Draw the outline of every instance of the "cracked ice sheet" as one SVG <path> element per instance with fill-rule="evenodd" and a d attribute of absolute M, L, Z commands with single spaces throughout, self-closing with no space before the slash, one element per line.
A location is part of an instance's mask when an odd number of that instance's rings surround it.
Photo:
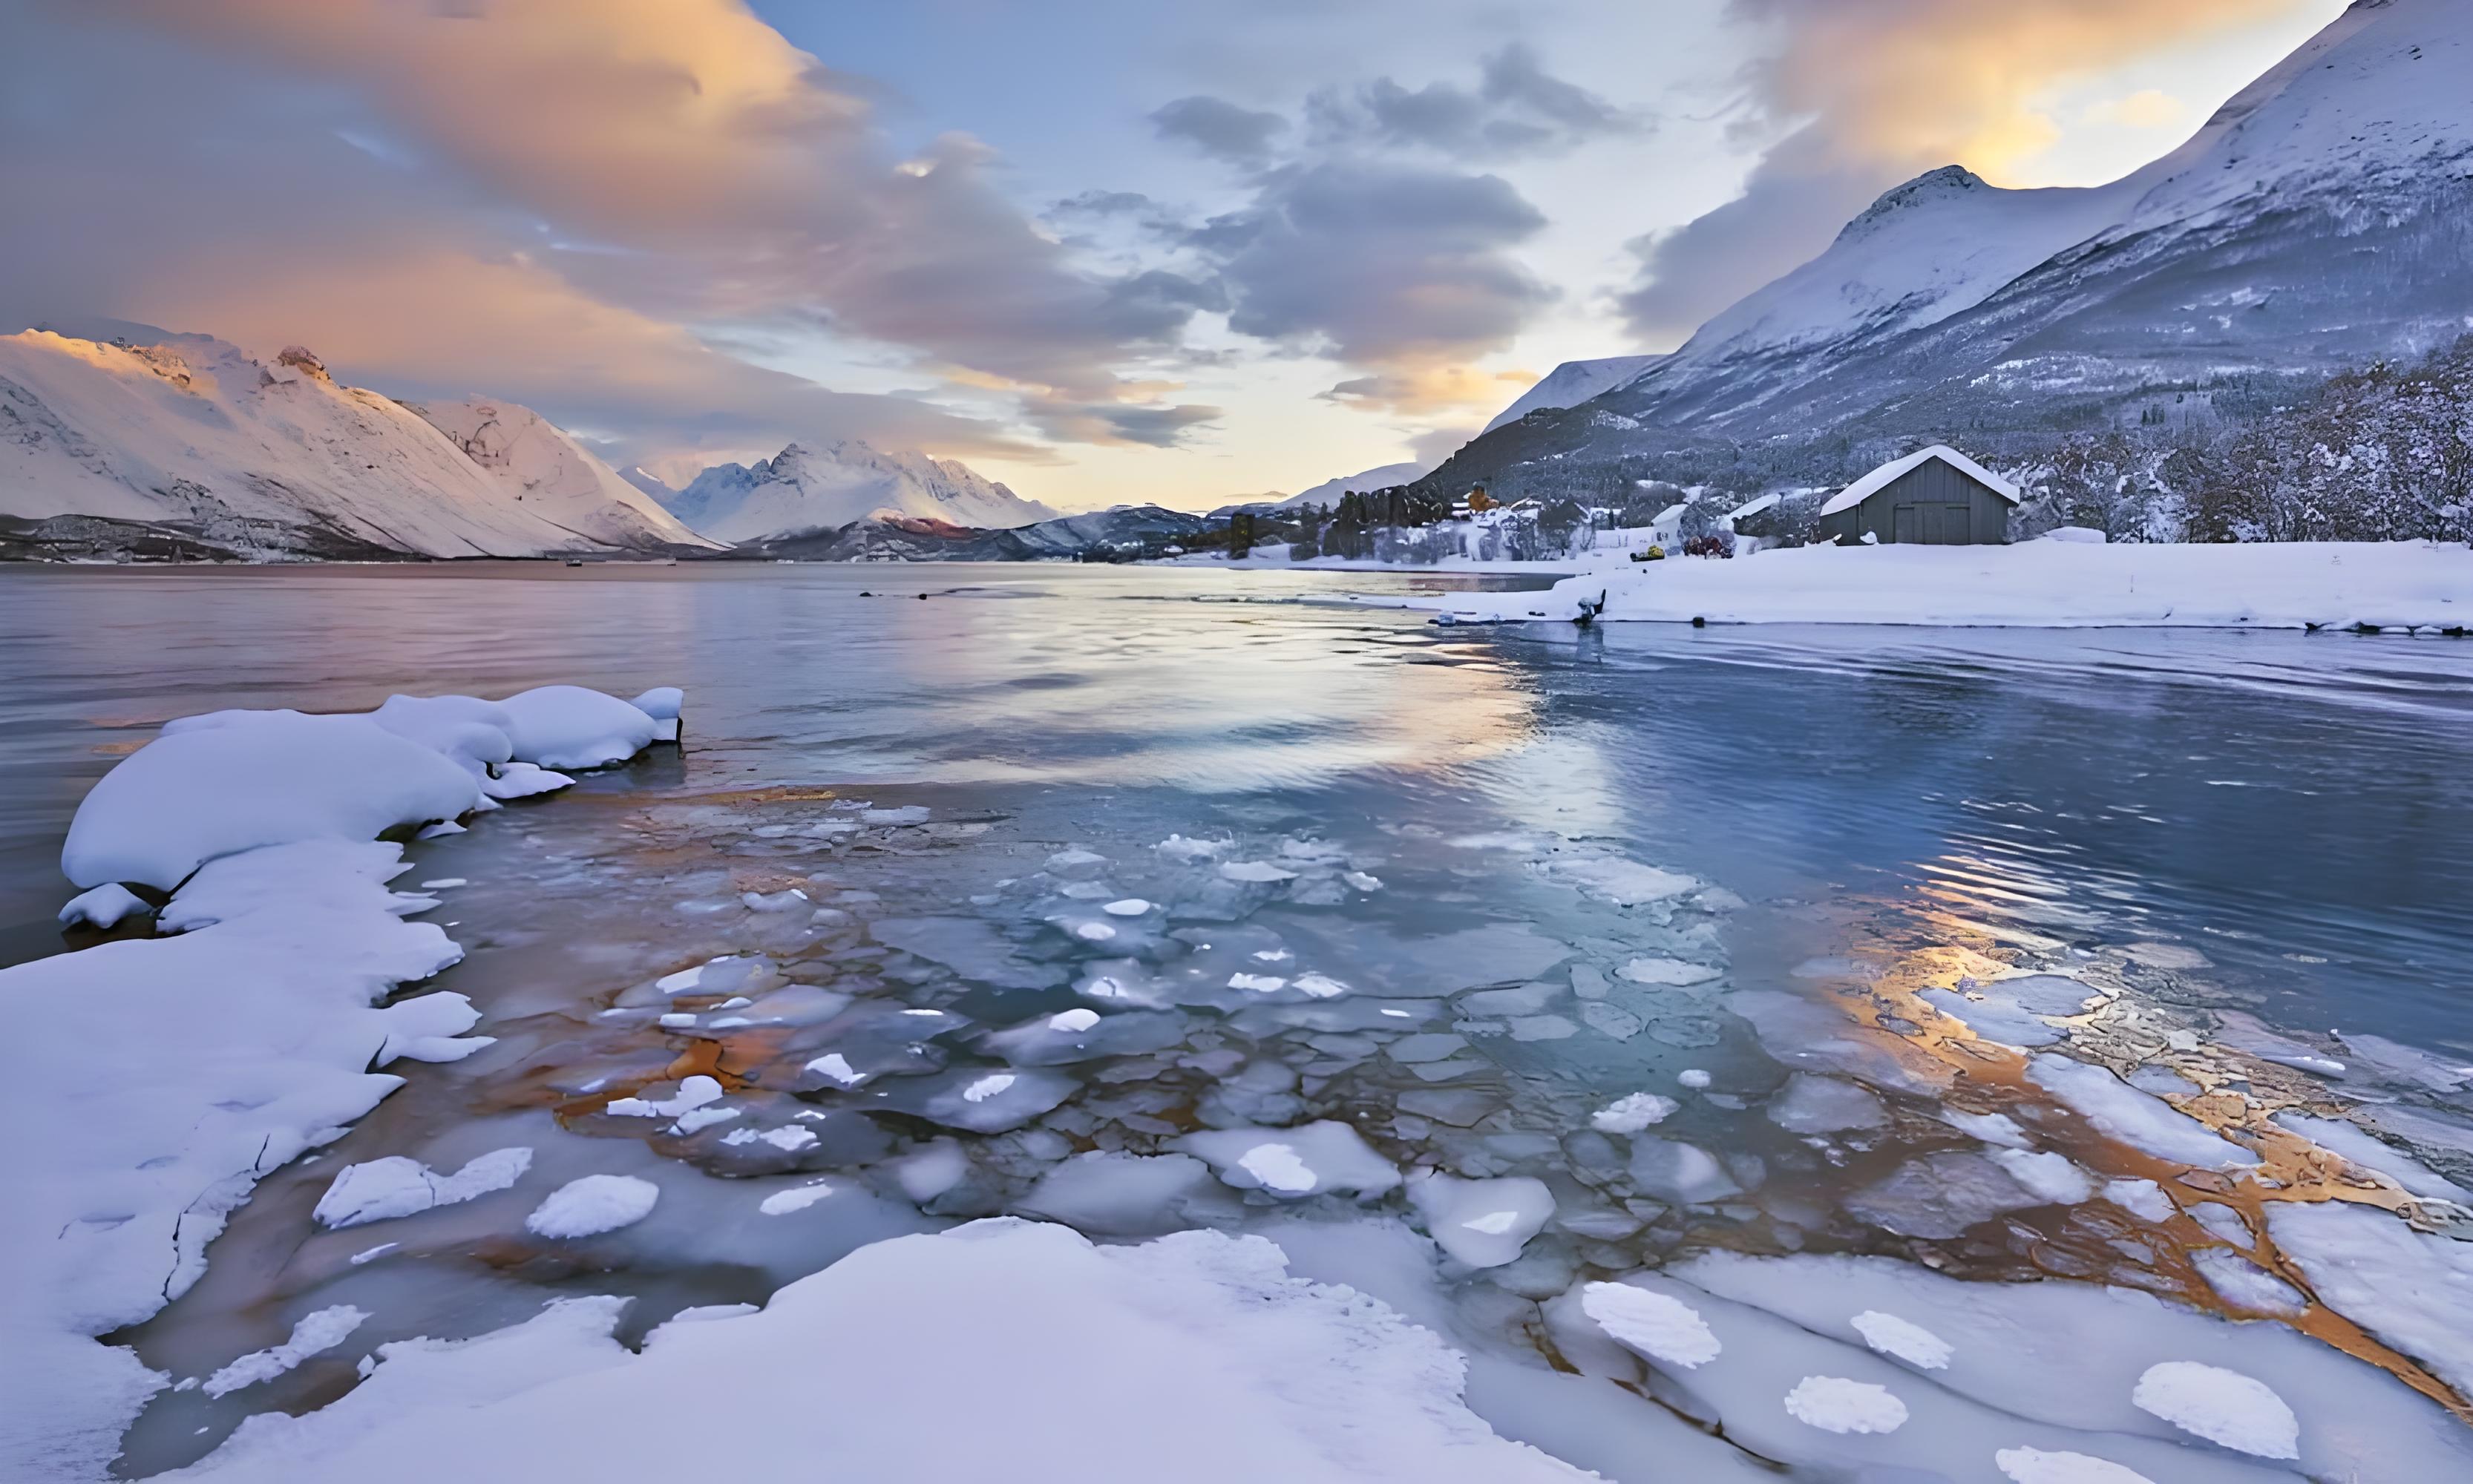
<path fill-rule="evenodd" d="M 619 1300 L 569 1300 L 523 1326 L 457 1346 L 417 1340 L 388 1346 L 372 1379 L 338 1402 L 300 1419 L 261 1414 L 184 1477 L 267 1484 L 348 1478 L 365 1484 L 466 1476 L 687 1477 L 710 1472 L 711 1438 L 680 1416 L 732 1416 L 732 1458 L 754 1473 L 807 1474 L 826 1459 L 834 1473 L 893 1484 L 972 1478 L 1128 1478 L 1172 1456 L 1198 1484 L 1263 1480 L 1519 1484 L 1591 1476 L 1496 1434 L 1459 1400 L 1465 1364 L 1439 1338 L 1362 1295 L 1286 1277 L 1280 1249 L 1262 1238 L 1188 1232 L 1137 1247 L 1095 1247 L 1065 1228 L 999 1219 L 874 1245 L 777 1293 L 761 1312 L 662 1326 L 634 1356 L 610 1339 Z M 950 1396 L 973 1397 L 972 1425 L 951 1426 Z M 1096 1424 L 1092 1377 L 1106 1376 L 1104 1426 Z M 1043 1363 L 1023 1366 L 1026 1343 Z"/>
<path fill-rule="evenodd" d="M 1893 1259 L 1842 1257 L 1753 1257 L 1713 1253 L 1667 1269 L 1667 1291 L 1700 1310 L 1733 1354 L 1740 1345 L 1713 1300 L 1766 1311 L 1822 1349 L 1785 1380 L 1789 1387 L 1805 1373 L 1848 1376 L 1885 1384 L 1913 1409 L 1917 1420 L 1886 1441 L 1911 1437 L 1930 1418 L 1924 1376 L 1877 1354 L 1866 1372 L 1837 1350 L 1865 1350 L 1858 1315 L 1883 1312 L 1929 1331 L 1950 1349 L 1947 1366 L 1930 1371 L 1930 1385 L 2020 1421 L 1997 1447 L 2081 1452 L 2129 1466 L 2161 1484 L 2290 1476 L 2202 1445 L 2133 1404 L 2138 1380 L 2153 1365 L 2180 1360 L 2214 1366 L 2253 1377 L 2291 1404 L 2300 1418 L 2300 1465 L 2313 1477 L 2452 1478 L 2473 1472 L 2473 1431 L 2388 1374 L 2272 1322 L 2235 1323 L 2171 1305 L 2144 1292 L 2053 1281 L 2025 1283 L 1970 1283 Z M 2368 1213 L 2408 1238 L 2415 1235 L 2385 1213 Z M 1981 1459 L 1950 1476 L 1984 1476 Z M 2278 1207 L 2315 1214 L 2327 1207 Z M 1902 1457 L 1893 1449 L 1862 1457 Z M 1695 1382 L 1718 1367 L 1692 1373 Z"/>
<path fill-rule="evenodd" d="M 7 1350 L 11 1405 L 0 1412 L 0 1477 L 66 1478 L 98 1472 L 117 1448 L 119 1427 L 159 1381 L 128 1352 L 85 1338 L 146 1319 L 198 1279 L 207 1245 L 256 1179 L 357 1120 L 400 1082 L 369 1066 L 400 1017 L 372 1003 L 401 983 L 427 977 L 462 956 L 438 926 L 403 921 L 405 899 L 381 884 L 403 869 L 396 845 L 311 841 L 210 861 L 175 898 L 172 910 L 213 921 L 180 936 L 108 944 L 0 970 L 0 1016 L 48 1045 L 108 1051 L 109 1075 L 97 1075 L 92 1056 L 29 1057 L 19 1081 L 46 1113 L 46 1137 L 12 1141 L 5 1164 L 10 1199 L 0 1203 L 0 1246 L 20 1263 L 0 1296 L 0 1348 Z"/>

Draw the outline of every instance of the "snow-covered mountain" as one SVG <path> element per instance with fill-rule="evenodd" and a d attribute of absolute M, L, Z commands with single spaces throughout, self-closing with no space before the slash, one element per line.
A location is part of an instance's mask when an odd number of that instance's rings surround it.
<path fill-rule="evenodd" d="M 103 343 L 36 330 L 0 338 L 0 515 L 31 520 L 85 516 L 176 528 L 212 552 L 277 557 L 520 556 L 664 545 L 693 539 L 636 496 L 622 502 L 605 487 L 616 477 L 560 431 L 510 403 L 459 404 L 486 457 L 480 459 L 416 411 L 371 391 L 337 385 L 315 356 L 296 346 L 266 363 L 209 336 L 179 335 L 148 347 Z M 492 428 L 469 419 L 482 404 L 496 409 Z"/>
<path fill-rule="evenodd" d="M 1514 489 L 1599 480 L 1610 464 L 1664 475 L 1828 482 L 1917 443 L 1956 438 L 1979 452 L 2034 457 L 2057 436 L 2138 426 L 2142 418 L 2197 421 L 2252 417 L 2338 370 L 2425 353 L 2473 329 L 2473 5 L 2461 0 L 2361 0 L 2294 54 L 2230 101 L 2184 146 L 2117 183 L 2082 190 L 2004 190 L 1952 166 L 1890 190 L 1816 258 L 1713 318 L 1684 347 L 1571 409 L 1501 423 L 1439 472 Z"/>
<path fill-rule="evenodd" d="M 888 453 L 857 440 L 836 440 L 810 447 L 794 442 L 772 459 L 746 466 L 732 464 L 708 467 L 664 503 L 672 514 L 702 536 L 735 545 L 837 527 L 881 512 L 983 529 L 1015 528 L 1053 517 L 1056 512 L 980 476 L 962 464 L 909 451 Z"/>
<path fill-rule="evenodd" d="M 1568 361 L 1560 364 L 1489 421 L 1482 431 L 1487 432 L 1515 421 L 1535 410 L 1567 408 L 1586 401 L 1633 377 L 1664 356 L 1647 354 Z"/>
<path fill-rule="evenodd" d="M 660 545 L 710 546 L 717 544 L 694 534 L 660 505 L 537 413 L 512 403 L 475 397 L 461 401 L 409 404 L 421 418 L 455 443 L 468 456 L 505 487 L 514 500 L 535 515 L 603 544 L 623 547 Z"/>

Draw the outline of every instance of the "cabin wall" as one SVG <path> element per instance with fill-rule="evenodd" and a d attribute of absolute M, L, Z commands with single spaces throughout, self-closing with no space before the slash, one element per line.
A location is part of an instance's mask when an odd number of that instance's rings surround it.
<path fill-rule="evenodd" d="M 2007 524 L 2011 507 L 1997 491 L 1952 467 L 1934 458 L 1882 488 L 1858 506 L 1822 518 L 1817 529 L 1823 539 L 1860 539 L 1868 532 L 1884 544 L 2001 544 L 2008 540 Z"/>

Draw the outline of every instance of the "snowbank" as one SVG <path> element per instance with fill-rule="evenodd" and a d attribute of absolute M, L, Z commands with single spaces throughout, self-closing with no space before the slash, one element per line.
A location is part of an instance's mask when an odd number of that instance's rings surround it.
<path fill-rule="evenodd" d="M 527 1325 L 459 1345 L 413 1341 L 383 1346 L 374 1375 L 347 1398 L 303 1418 L 260 1414 L 182 1479 L 377 1483 L 460 1477 L 697 1478 L 714 1470 L 712 1424 L 726 1425 L 732 1472 L 801 1478 L 816 1472 L 885 1483 L 967 1479 L 1187 1480 L 1401 1481 L 1504 1484 L 1596 1477 L 1497 1435 L 1461 1402 L 1464 1361 L 1437 1337 L 1363 1294 L 1286 1277 L 1283 1251 L 1264 1238 L 1192 1231 L 1134 1247 L 1096 1247 L 1065 1228 L 1000 1219 L 874 1244 L 778 1292 L 760 1313 L 661 1326 L 634 1356 L 610 1336 L 624 1301 L 595 1298 L 556 1304 Z"/>
<path fill-rule="evenodd" d="M 2035 541 L 2007 546 L 1809 547 L 1727 561 L 1683 558 L 1566 578 L 1546 592 L 1453 593 L 1358 600 L 1438 611 L 1461 622 L 1568 620 L 1603 595 L 1605 620 L 1736 623 L 1781 622 L 2053 627 L 2303 627 L 2473 628 L 2473 550 L 2434 542 L 2091 545 L 2062 541 Z"/>
<path fill-rule="evenodd" d="M 132 882 L 170 894 L 154 939 L 115 942 L 0 969 L 0 1012 L 23 1046 L 12 1093 L 40 1115 L 0 1154 L 0 1246 L 13 1265 L 0 1295 L 0 1346 L 10 1404 L 0 1408 L 0 1477 L 60 1480 L 100 1476 L 135 1409 L 168 1379 L 91 1338 L 148 1318 L 197 1281 L 210 1242 L 260 1176 L 334 1138 L 401 1083 L 382 1068 L 397 1059 L 451 1060 L 489 1042 L 464 1035 L 479 1017 L 463 995 L 437 993 L 380 1002 L 458 961 L 462 952 L 438 926 L 404 921 L 437 902 L 384 884 L 404 871 L 403 848 L 370 836 L 493 806 L 488 759 L 523 752 L 489 721 L 496 707 L 468 698 L 397 699 L 391 716 L 228 711 L 176 723 L 100 779 L 79 809 L 63 851 L 63 871 L 82 886 Z M 343 1171 L 324 1211 L 339 1225 L 398 1213 L 407 1202 L 459 1199 L 492 1187 L 520 1151 L 506 1151 L 447 1177 L 395 1162 Z M 604 696 L 649 733 L 652 718 Z M 96 890 L 76 916 L 98 918 Z"/>
<path fill-rule="evenodd" d="M 371 713 L 313 715 L 288 710 L 228 710 L 174 720 L 153 741 L 117 764 L 81 802 L 62 850 L 62 873 L 82 888 L 130 882 L 170 892 L 208 860 L 267 846 L 315 839 L 359 841 L 498 806 L 494 801 L 556 789 L 571 781 L 546 769 L 601 767 L 631 757 L 665 731 L 676 737 L 677 693 L 648 692 L 671 712 L 660 721 L 630 703 L 581 687 L 559 685 L 528 690 L 497 704 L 463 696 L 394 697 Z"/>

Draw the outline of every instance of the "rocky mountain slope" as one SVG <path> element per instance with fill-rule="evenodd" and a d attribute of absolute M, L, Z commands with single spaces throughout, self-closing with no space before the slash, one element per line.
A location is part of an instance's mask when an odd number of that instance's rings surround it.
<path fill-rule="evenodd" d="M 1491 432 L 1539 410 L 1567 408 L 1595 397 L 1609 389 L 1632 378 L 1665 357 L 1653 354 L 1621 356 L 1563 362 L 1490 420 L 1482 431 Z"/>
<path fill-rule="evenodd" d="M 709 467 L 664 502 L 669 512 L 704 537 L 735 545 L 838 529 L 877 512 L 982 529 L 1008 529 L 1053 517 L 1056 512 L 982 477 L 959 462 L 934 459 L 915 451 L 886 452 L 857 440 L 835 440 L 811 446 L 794 443 L 773 458 L 748 466 L 730 464 Z"/>
<path fill-rule="evenodd" d="M 2363 0 L 2228 104 L 2185 146 L 2112 186 L 2072 191 L 2005 191 L 1951 167 L 1888 192 L 1816 259 L 1716 317 L 1683 347 L 1588 401 L 1507 422 L 1470 444 L 1432 477 L 1451 487 L 1483 479 L 1504 493 L 1594 493 L 1646 475 L 1743 487 L 1833 483 L 1917 443 L 1950 440 L 1992 460 L 2031 461 L 2070 435 L 2140 426 L 2212 426 L 2261 417 L 2347 367 L 2423 356 L 2473 329 L 2473 7 L 2457 0 Z"/>
<path fill-rule="evenodd" d="M 0 517 L 9 517 L 9 554 L 97 558 L 165 556 L 255 559 L 532 556 L 703 544 L 623 484 L 585 449 L 530 412 L 505 403 L 469 403 L 437 411 L 452 432 L 375 392 L 338 385 L 312 353 L 295 347 L 265 363 L 212 338 L 180 334 L 150 347 L 98 342 L 36 330 L 0 338 Z"/>
<path fill-rule="evenodd" d="M 1156 549 L 1192 537 L 1213 524 L 1208 517 L 1155 506 L 1123 506 L 1105 511 L 1057 517 L 1009 529 L 970 528 L 938 519 L 878 513 L 837 528 L 752 542 L 737 548 L 736 554 L 756 558 L 840 562 L 889 561 L 1018 561 L 1072 557 L 1091 551 L 1116 548 Z"/>

